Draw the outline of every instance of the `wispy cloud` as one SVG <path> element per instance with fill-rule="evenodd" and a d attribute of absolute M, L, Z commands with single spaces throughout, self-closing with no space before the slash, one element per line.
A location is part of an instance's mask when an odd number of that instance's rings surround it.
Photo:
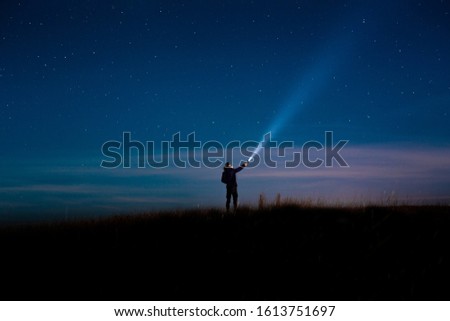
<path fill-rule="evenodd" d="M 221 168 L 210 169 L 206 168 L 179 168 L 171 167 L 164 169 L 102 169 L 97 163 L 86 166 L 73 165 L 55 166 L 51 162 L 26 168 L 15 168 L 3 169 L 5 179 L 0 187 L 0 213 L 17 209 L 39 212 L 54 209 L 76 209 L 81 211 L 89 209 L 103 212 L 154 209 L 171 207 L 222 206 L 224 201 L 224 186 L 220 182 Z M 296 168 L 268 168 L 263 166 L 246 169 L 239 174 L 239 188 L 241 201 L 247 203 L 255 203 L 260 192 L 270 196 L 280 192 L 284 196 L 304 198 L 309 197 L 327 200 L 351 201 L 358 200 L 379 200 L 393 195 L 400 200 L 415 202 L 450 202 L 450 148 L 374 145 L 372 146 L 352 146 L 344 148 L 342 155 L 348 163 L 349 167 L 340 167 L 308 169 L 303 166 Z"/>
<path fill-rule="evenodd" d="M 54 184 L 44 184 L 42 185 L 26 185 L 20 186 L 0 187 L 0 192 L 5 193 L 32 192 L 47 193 L 70 194 L 91 194 L 102 190 L 102 186 L 90 185 L 76 185 Z"/>

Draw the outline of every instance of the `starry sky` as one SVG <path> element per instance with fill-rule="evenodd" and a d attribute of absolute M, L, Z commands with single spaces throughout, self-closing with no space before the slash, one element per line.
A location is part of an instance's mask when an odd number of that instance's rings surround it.
<path fill-rule="evenodd" d="M 225 144 L 233 140 L 260 140 L 264 133 L 273 130 L 274 139 L 294 141 L 298 147 L 308 140 L 323 141 L 324 131 L 333 131 L 335 139 L 350 140 L 343 151 L 350 168 L 289 169 L 249 168 L 239 174 L 241 203 L 254 204 L 261 192 L 270 198 L 277 193 L 291 197 L 336 202 L 383 202 L 387 200 L 449 204 L 450 198 L 450 0 L 416 1 L 49 1 L 6 1 L 0 5 L 0 220 L 45 216 L 96 215 L 161 209 L 223 206 L 225 188 L 219 181 L 221 169 L 105 169 L 100 167 L 102 144 L 109 140 L 120 140 L 124 131 L 130 132 L 134 140 L 161 142 L 179 131 L 183 137 L 194 131 L 200 141 L 215 140 Z"/>

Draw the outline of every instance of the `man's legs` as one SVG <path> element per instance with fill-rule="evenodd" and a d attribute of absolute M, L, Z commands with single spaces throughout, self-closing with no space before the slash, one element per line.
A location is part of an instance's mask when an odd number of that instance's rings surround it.
<path fill-rule="evenodd" d="M 226 188 L 226 210 L 229 211 L 230 204 L 232 193 L 232 187 L 227 185 Z"/>
<path fill-rule="evenodd" d="M 234 187 L 232 193 L 233 198 L 233 202 L 234 210 L 238 209 L 237 208 L 238 202 L 238 198 L 237 187 Z"/>

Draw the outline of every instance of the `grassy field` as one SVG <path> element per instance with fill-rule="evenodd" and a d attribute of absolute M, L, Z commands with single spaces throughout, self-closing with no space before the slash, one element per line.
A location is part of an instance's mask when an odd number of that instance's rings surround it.
<path fill-rule="evenodd" d="M 260 208 L 241 208 L 235 213 L 228 214 L 216 209 L 114 217 L 104 219 L 15 226 L 0 229 L 2 283 L 1 300 L 273 300 L 450 300 L 450 206 L 400 206 L 324 207 L 301 204 L 282 204 L 264 207 L 262 203 Z"/>

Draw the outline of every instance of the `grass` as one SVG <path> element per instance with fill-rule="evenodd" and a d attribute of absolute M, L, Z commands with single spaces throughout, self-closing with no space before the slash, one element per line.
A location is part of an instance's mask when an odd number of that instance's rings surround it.
<path fill-rule="evenodd" d="M 327 205 L 310 201 L 285 201 L 279 197 L 271 204 L 262 195 L 257 208 L 241 207 L 233 214 L 217 209 L 189 210 L 115 217 L 69 222 L 57 222 L 8 227 L 0 230 L 3 281 L 1 295 L 3 300 L 278 300 L 449 300 L 450 242 L 450 206 L 411 206 L 405 205 L 361 206 Z"/>

